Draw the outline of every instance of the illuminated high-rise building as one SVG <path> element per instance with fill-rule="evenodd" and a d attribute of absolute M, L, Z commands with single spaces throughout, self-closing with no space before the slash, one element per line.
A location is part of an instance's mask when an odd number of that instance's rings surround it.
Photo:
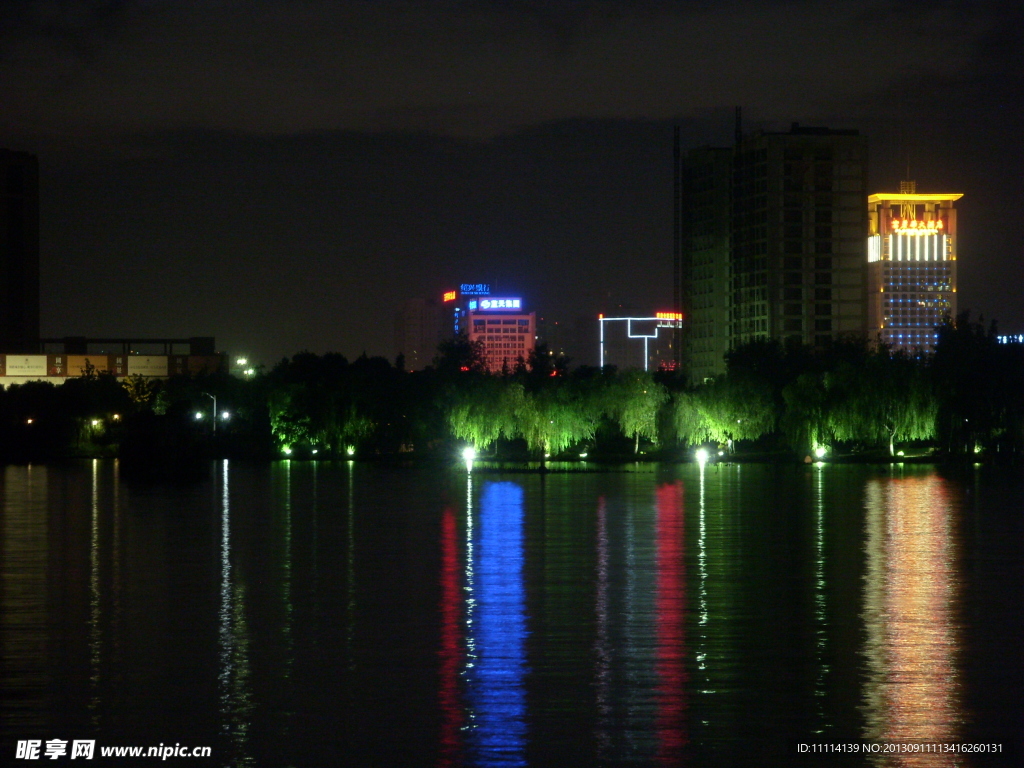
<path fill-rule="evenodd" d="M 466 320 L 469 341 L 483 343 L 485 364 L 490 372 L 500 372 L 505 368 L 512 369 L 521 358 L 526 363 L 536 346 L 536 313 L 524 313 L 522 299 L 518 297 L 502 297 L 486 296 L 478 299 L 474 298 L 467 301 L 468 314 Z"/>
<path fill-rule="evenodd" d="M 39 175 L 37 158 L 29 153 L 0 149 L 0 352 L 34 353 L 39 351 L 40 323 L 39 271 Z"/>
<path fill-rule="evenodd" d="M 896 351 L 930 350 L 937 339 L 936 328 L 948 317 L 956 317 L 957 263 L 957 226 L 954 202 L 963 197 L 960 193 L 918 194 L 914 182 L 902 182 L 900 194 L 885 193 L 873 194 L 868 197 L 869 232 L 867 246 L 869 293 L 868 309 L 873 335 Z"/>
<path fill-rule="evenodd" d="M 737 143 L 732 149 L 702 148 L 683 154 L 677 150 L 676 249 L 676 299 L 684 318 L 683 364 L 689 368 L 691 380 L 698 383 L 724 371 L 724 353 L 737 346 L 763 337 L 818 346 L 844 336 L 864 337 L 868 331 L 866 272 L 864 268 L 864 237 L 868 227 L 863 202 L 866 189 L 867 141 L 855 131 L 793 125 L 789 132 L 758 132 L 743 136 L 737 119 Z"/>

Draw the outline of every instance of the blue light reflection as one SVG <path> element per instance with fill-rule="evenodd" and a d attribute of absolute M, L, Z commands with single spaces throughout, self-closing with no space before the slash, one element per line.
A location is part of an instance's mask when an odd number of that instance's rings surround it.
<path fill-rule="evenodd" d="M 469 741 L 478 764 L 488 766 L 525 766 L 526 700 L 524 681 L 526 670 L 526 641 L 525 594 L 523 582 L 523 492 L 520 486 L 509 482 L 487 483 L 482 495 L 472 557 L 474 610 L 467 632 L 474 639 L 466 645 L 473 649 L 467 662 L 467 688 Z"/>

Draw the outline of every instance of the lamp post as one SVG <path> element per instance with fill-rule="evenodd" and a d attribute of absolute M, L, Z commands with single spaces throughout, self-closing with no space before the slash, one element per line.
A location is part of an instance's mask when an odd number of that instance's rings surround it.
<path fill-rule="evenodd" d="M 218 413 L 217 410 L 217 399 L 215 395 L 209 393 L 203 392 L 203 394 L 209 397 L 213 400 L 213 404 L 212 417 L 213 423 L 212 430 L 213 434 L 216 434 L 217 428 Z"/>

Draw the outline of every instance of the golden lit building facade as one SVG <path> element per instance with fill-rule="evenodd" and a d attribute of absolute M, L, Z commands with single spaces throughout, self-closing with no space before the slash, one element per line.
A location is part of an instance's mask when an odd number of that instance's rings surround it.
<path fill-rule="evenodd" d="M 957 223 L 954 203 L 962 197 L 960 193 L 918 194 L 913 182 L 902 182 L 900 194 L 881 193 L 868 196 L 869 234 L 867 252 L 869 290 L 868 313 L 874 336 L 893 349 L 910 352 L 932 349 L 937 339 L 937 327 L 957 313 Z"/>

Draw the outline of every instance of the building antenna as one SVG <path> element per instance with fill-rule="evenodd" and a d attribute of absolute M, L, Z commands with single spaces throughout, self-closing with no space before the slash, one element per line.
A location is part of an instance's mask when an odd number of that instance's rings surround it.
<path fill-rule="evenodd" d="M 907 168 L 906 179 L 900 182 L 900 195 L 912 195 L 916 194 L 916 181 L 910 178 L 910 156 L 908 151 L 907 162 Z M 907 200 L 901 202 L 901 217 L 906 220 L 916 220 L 917 206 L 915 202 Z"/>

